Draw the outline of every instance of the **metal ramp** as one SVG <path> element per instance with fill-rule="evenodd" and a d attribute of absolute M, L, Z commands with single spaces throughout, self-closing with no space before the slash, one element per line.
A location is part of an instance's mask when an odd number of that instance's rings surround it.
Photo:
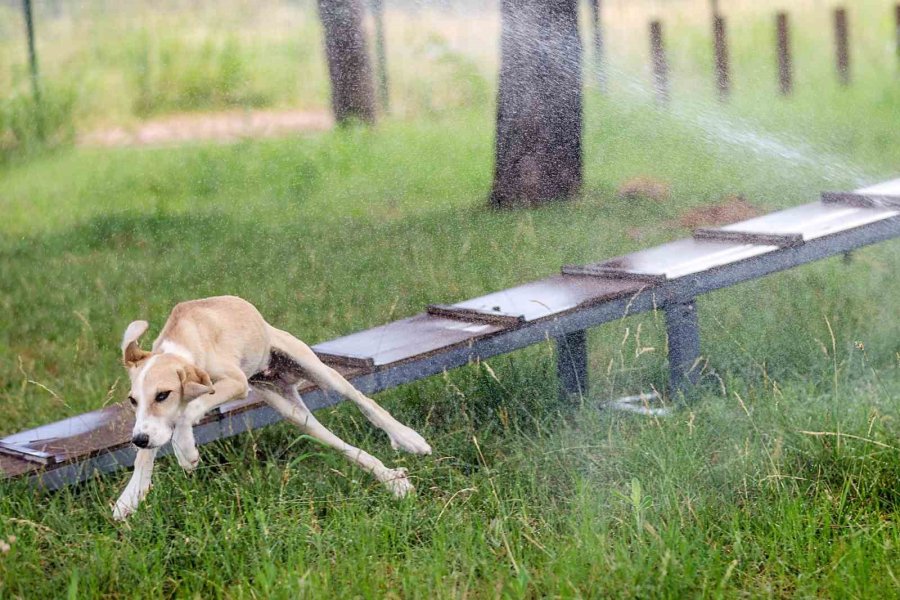
<path fill-rule="evenodd" d="M 561 274 L 455 304 L 430 305 L 425 313 L 312 346 L 319 356 L 364 392 L 370 394 L 436 374 L 445 370 L 552 339 L 556 341 L 561 394 L 581 394 L 587 387 L 586 329 L 633 314 L 659 309 L 665 312 L 669 340 L 670 394 L 685 394 L 696 381 L 700 338 L 695 300 L 698 295 L 900 236 L 900 178 L 850 192 L 825 193 L 820 201 L 714 229 L 700 229 L 689 238 L 593 264 L 564 266 Z M 131 409 L 119 404 L 5 437 L 0 442 L 0 470 L 3 477 L 29 476 L 42 486 L 52 489 L 133 464 L 134 450 L 130 444 L 132 420 Z M 198 445 L 280 421 L 280 416 L 251 395 L 244 401 L 228 403 L 209 414 L 194 429 Z M 311 410 L 335 404 L 341 399 L 324 393 L 309 382 L 299 388 Z"/>

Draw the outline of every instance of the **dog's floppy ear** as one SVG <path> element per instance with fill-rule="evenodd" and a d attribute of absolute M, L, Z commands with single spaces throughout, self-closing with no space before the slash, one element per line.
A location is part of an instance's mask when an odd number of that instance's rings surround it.
<path fill-rule="evenodd" d="M 202 395 L 215 393 L 210 377 L 206 371 L 193 365 L 188 365 L 183 368 L 178 368 L 178 374 L 182 384 L 182 395 L 185 400 L 192 400 Z"/>
<path fill-rule="evenodd" d="M 139 338 L 145 333 L 149 326 L 148 321 L 138 320 L 132 322 L 127 328 L 123 336 L 121 347 L 123 354 L 123 361 L 126 367 L 132 368 L 151 354 L 141 349 L 138 344 Z"/>

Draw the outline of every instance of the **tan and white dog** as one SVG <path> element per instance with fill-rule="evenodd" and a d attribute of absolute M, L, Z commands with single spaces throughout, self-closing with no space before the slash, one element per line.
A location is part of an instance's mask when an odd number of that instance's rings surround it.
<path fill-rule="evenodd" d="M 132 478 L 115 504 L 113 516 L 121 520 L 133 512 L 150 489 L 152 468 L 158 449 L 171 440 L 179 464 L 186 470 L 194 470 L 200 458 L 191 428 L 210 410 L 226 402 L 246 398 L 252 384 L 256 395 L 294 424 L 303 432 L 340 451 L 351 461 L 368 471 L 399 498 L 413 490 L 404 469 L 389 469 L 379 460 L 364 451 L 347 444 L 319 423 L 297 392 L 297 383 L 302 378 L 309 379 L 325 390 L 338 392 L 357 405 L 370 422 L 387 433 L 394 448 L 417 454 L 430 454 L 431 448 L 421 435 L 396 420 L 385 410 L 356 389 L 337 372 L 321 362 L 308 346 L 288 333 L 270 326 L 251 303 L 231 295 L 179 303 L 175 306 L 150 352 L 141 349 L 137 342 L 149 327 L 147 321 L 133 321 L 126 330 L 122 342 L 123 360 L 131 381 L 129 400 L 136 412 L 132 441 L 138 448 Z"/>

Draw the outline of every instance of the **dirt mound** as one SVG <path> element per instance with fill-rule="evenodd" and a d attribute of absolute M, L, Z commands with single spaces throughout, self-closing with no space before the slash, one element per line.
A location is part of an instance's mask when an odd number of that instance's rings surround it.
<path fill-rule="evenodd" d="M 668 200 L 671 194 L 671 187 L 667 182 L 655 179 L 645 176 L 639 176 L 624 181 L 619 187 L 617 193 L 618 197 L 622 199 L 639 199 L 644 198 L 660 202 Z"/>
<path fill-rule="evenodd" d="M 687 211 L 678 218 L 677 223 L 681 227 L 692 229 L 703 227 L 717 227 L 752 218 L 760 215 L 761 211 L 751 204 L 741 195 L 726 196 L 720 202 L 702 206 Z"/>

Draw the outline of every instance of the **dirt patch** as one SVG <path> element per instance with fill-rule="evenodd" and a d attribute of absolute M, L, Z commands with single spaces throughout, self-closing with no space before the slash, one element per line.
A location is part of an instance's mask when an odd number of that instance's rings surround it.
<path fill-rule="evenodd" d="M 761 211 L 751 204 L 741 195 L 726 196 L 719 202 L 691 209 L 680 216 L 677 221 L 677 225 L 690 229 L 695 229 L 701 227 L 717 227 L 752 218 L 760 215 Z"/>
<path fill-rule="evenodd" d="M 671 187 L 667 182 L 655 179 L 645 176 L 639 176 L 624 181 L 619 187 L 617 191 L 618 197 L 622 199 L 648 199 L 659 202 L 665 201 L 669 199 L 671 195 Z"/>
<path fill-rule="evenodd" d="M 333 127 L 333 120 L 327 111 L 310 111 L 288 110 L 284 111 L 232 111 L 217 113 L 187 113 L 146 121 L 132 128 L 118 127 L 91 132 L 80 137 L 79 144 L 86 146 L 110 147 L 171 145 L 199 141 L 211 141 L 223 143 L 230 143 L 246 139 L 279 137 L 295 133 L 325 131 Z"/>

